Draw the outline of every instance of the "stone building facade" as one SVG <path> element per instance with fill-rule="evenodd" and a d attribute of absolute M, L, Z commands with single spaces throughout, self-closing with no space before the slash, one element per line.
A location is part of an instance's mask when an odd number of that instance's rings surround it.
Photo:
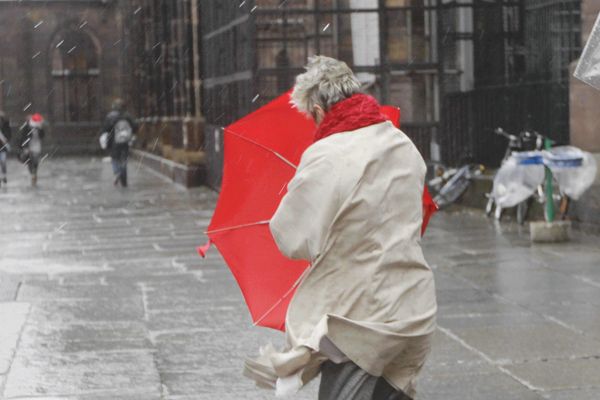
<path fill-rule="evenodd" d="M 570 131 L 572 144 L 595 154 L 598 165 L 600 166 L 600 135 L 597 130 L 600 125 L 600 116 L 597 111 L 600 107 L 600 91 L 572 77 L 570 81 Z M 573 213 L 582 224 L 597 228 L 600 224 L 600 176 L 597 176 L 596 182 L 593 186 L 573 208 Z M 582 43 L 586 42 L 600 13 L 600 2 L 593 0 L 582 0 Z M 571 71 L 575 68 L 576 62 L 572 62 Z"/>
<path fill-rule="evenodd" d="M 16 1 L 0 1 L 0 23 L 2 39 L 0 43 L 0 108 L 5 110 L 14 125 L 20 125 L 30 113 L 39 112 L 45 117 L 49 125 L 47 143 L 49 151 L 67 153 L 95 150 L 98 146 L 96 139 L 100 122 L 115 97 L 127 97 L 130 92 L 127 75 L 123 73 L 128 67 L 126 31 L 124 22 L 129 18 L 123 14 L 121 4 L 115 0 L 64 0 L 40 2 L 24 0 Z"/>
<path fill-rule="evenodd" d="M 132 45 L 128 51 L 132 66 L 130 76 L 134 97 L 131 103 L 131 109 L 140 120 L 141 124 L 137 155 L 147 163 L 169 176 L 174 180 L 187 186 L 199 184 L 204 180 L 203 122 L 201 114 L 200 77 L 201 72 L 200 61 L 201 46 L 199 40 L 198 30 L 199 8 L 196 0 L 139 0 L 128 5 L 129 8 L 123 11 L 135 18 L 128 35 Z"/>
<path fill-rule="evenodd" d="M 203 59 L 203 109 L 207 124 L 207 141 L 220 139 L 219 129 L 290 88 L 295 75 L 301 72 L 308 56 L 322 54 L 342 59 L 355 70 L 366 91 L 384 103 L 399 106 L 402 111 L 402 126 L 425 157 L 451 165 L 458 165 L 469 159 L 491 166 L 499 166 L 506 143 L 493 132 L 499 125 L 510 131 L 536 129 L 562 142 L 568 141 L 568 66 L 580 53 L 580 0 L 374 0 L 307 0 L 288 2 L 273 0 L 250 0 L 238 3 L 201 0 L 202 46 L 211 56 Z M 209 153 L 209 160 L 220 160 Z"/>
<path fill-rule="evenodd" d="M 600 136 L 598 133 L 598 126 L 600 126 L 600 117 L 597 112 L 600 106 L 600 91 L 599 91 L 572 77 L 570 84 L 571 122 L 571 140 L 573 144 L 591 152 L 600 153 Z M 600 2 L 589 0 L 583 0 L 582 5 L 582 43 L 586 42 L 600 12 Z M 575 63 L 573 63 L 572 70 L 574 67 Z"/>

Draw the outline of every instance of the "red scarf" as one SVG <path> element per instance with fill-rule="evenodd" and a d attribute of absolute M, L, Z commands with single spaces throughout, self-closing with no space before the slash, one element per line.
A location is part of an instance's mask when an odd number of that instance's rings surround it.
<path fill-rule="evenodd" d="M 381 113 L 379 104 L 373 97 L 363 94 L 356 94 L 333 105 L 330 110 L 326 113 L 324 119 L 318 127 L 315 136 L 315 142 L 336 133 L 352 131 L 369 126 L 381 123 L 387 120 L 385 116 Z"/>

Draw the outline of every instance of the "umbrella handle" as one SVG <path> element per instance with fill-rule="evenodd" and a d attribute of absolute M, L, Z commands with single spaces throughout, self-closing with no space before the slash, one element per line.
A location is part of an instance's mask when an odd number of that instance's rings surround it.
<path fill-rule="evenodd" d="M 196 249 L 198 253 L 202 258 L 206 258 L 206 255 L 213 242 L 212 241 L 210 238 L 204 245 L 197 247 L 197 249 Z"/>

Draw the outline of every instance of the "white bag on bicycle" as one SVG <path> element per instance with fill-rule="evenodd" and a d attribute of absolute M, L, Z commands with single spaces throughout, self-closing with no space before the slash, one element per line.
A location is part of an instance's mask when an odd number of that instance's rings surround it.
<path fill-rule="evenodd" d="M 539 185 L 543 182 L 545 174 L 543 164 L 522 164 L 515 156 L 511 156 L 504 163 L 499 170 L 494 179 L 492 195 L 497 206 L 504 208 L 508 208 L 513 207 L 532 196 Z"/>
<path fill-rule="evenodd" d="M 590 188 L 595 181 L 597 170 L 597 166 L 596 161 L 593 155 L 589 153 L 572 146 L 559 146 L 551 149 L 551 152 L 546 152 L 544 156 L 546 165 L 550 168 L 554 177 L 558 183 L 560 190 L 570 198 L 574 200 L 578 200 L 586 190 Z"/>

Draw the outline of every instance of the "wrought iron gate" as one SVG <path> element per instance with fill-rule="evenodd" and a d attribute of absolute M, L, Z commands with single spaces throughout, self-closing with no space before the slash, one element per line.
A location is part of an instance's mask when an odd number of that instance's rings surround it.
<path fill-rule="evenodd" d="M 473 90 L 449 93 L 445 95 L 442 144 L 444 160 L 452 164 L 458 163 L 467 155 L 476 161 L 487 165 L 498 166 L 502 157 L 506 144 L 505 140 L 494 135 L 493 130 L 499 126 L 516 133 L 525 129 L 536 130 L 560 143 L 569 143 L 569 64 L 580 55 L 581 42 L 580 0 L 527 0 L 518 5 L 518 9 L 508 10 L 499 4 L 494 15 L 484 15 L 477 19 L 482 25 L 492 19 L 500 20 L 505 27 L 504 41 L 497 43 L 476 28 L 474 40 L 476 51 L 481 53 L 477 58 L 480 66 L 475 72 L 481 76 Z"/>

